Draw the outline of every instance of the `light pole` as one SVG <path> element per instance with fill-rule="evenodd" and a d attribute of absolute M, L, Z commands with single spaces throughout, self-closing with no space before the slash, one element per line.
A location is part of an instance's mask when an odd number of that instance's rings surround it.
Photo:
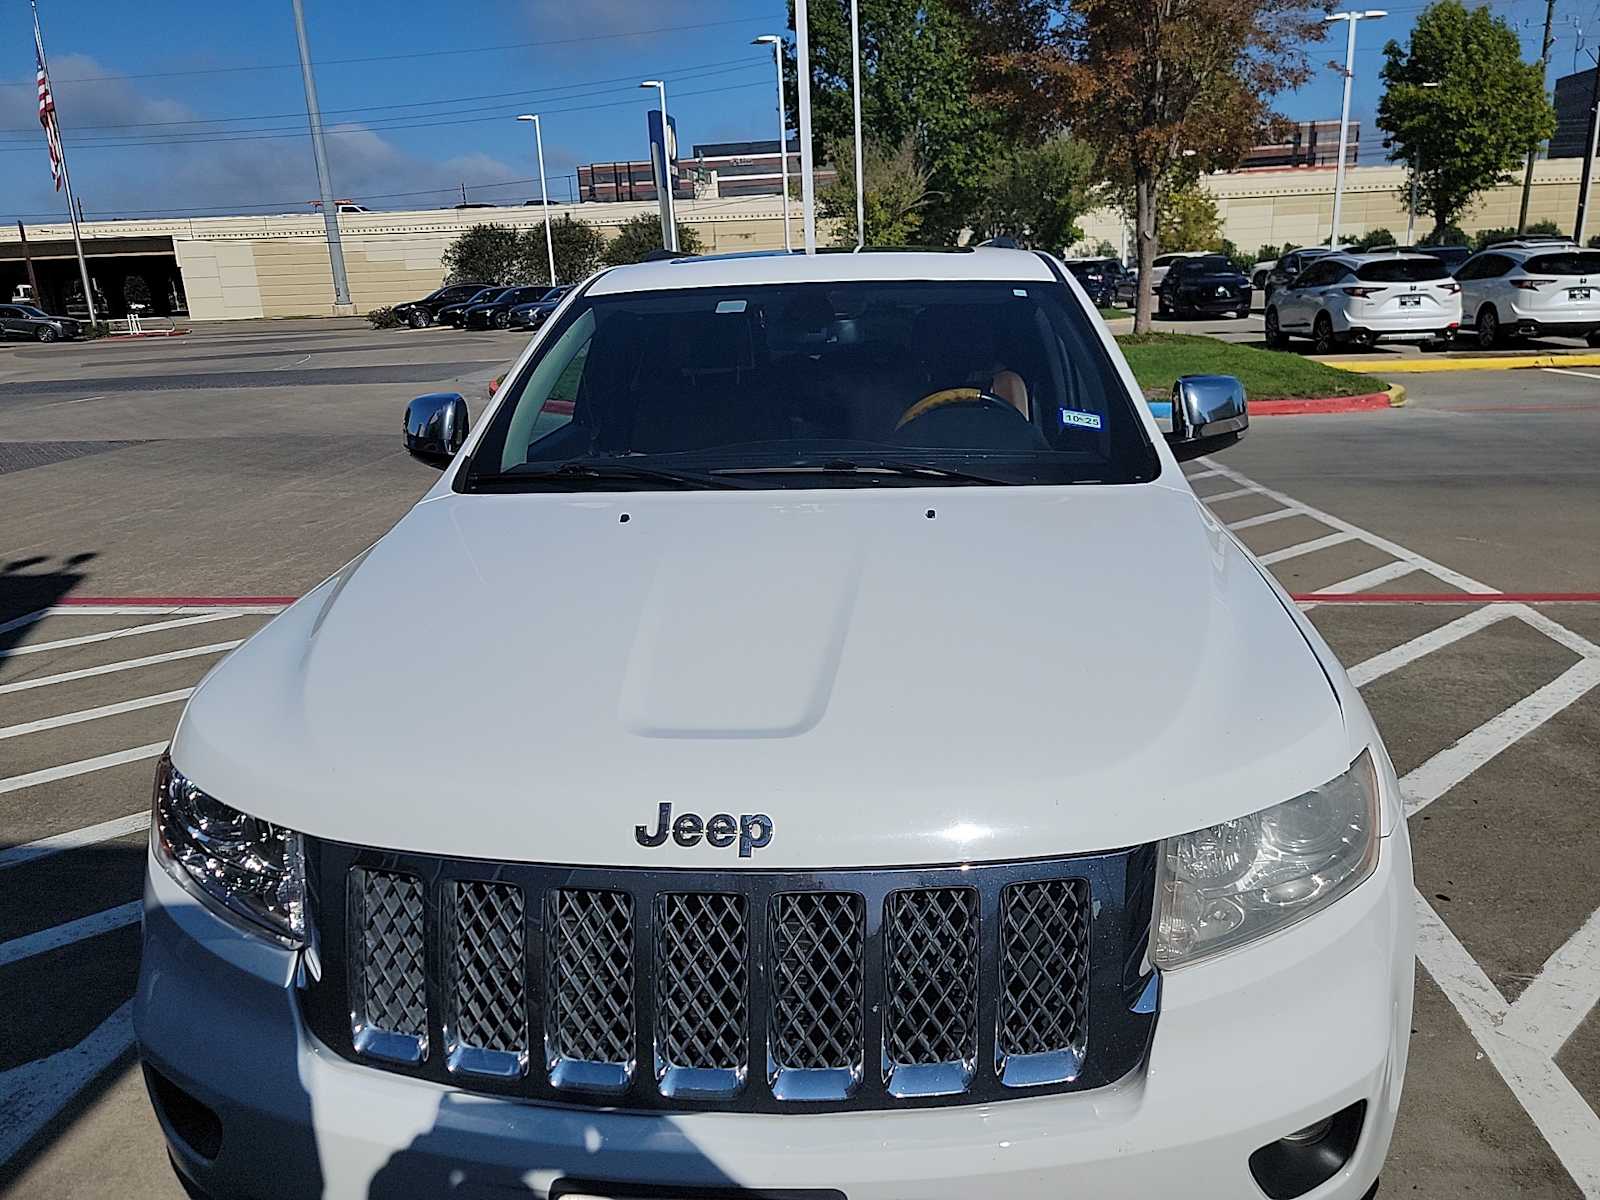
<path fill-rule="evenodd" d="M 537 156 L 541 189 L 541 201 L 544 212 L 544 223 L 549 269 L 549 281 L 551 288 L 557 284 L 553 251 L 553 241 L 548 210 L 549 206 L 542 146 L 542 134 L 540 118 L 538 114 L 522 114 L 517 117 L 518 121 L 532 122 L 536 137 Z"/>
<path fill-rule="evenodd" d="M 1414 233 L 1418 200 L 1418 176 L 1422 163 L 1421 156 L 1419 151 L 1416 162 L 1409 164 L 1411 177 L 1408 210 L 1408 221 L 1405 245 L 1410 246 L 1414 245 Z M 1420 86 L 1426 89 L 1436 89 L 1441 85 L 1437 82 L 1424 82 Z"/>
<path fill-rule="evenodd" d="M 797 58 L 797 102 L 801 159 L 804 250 L 808 254 L 816 253 L 816 235 L 813 154 L 811 140 L 811 110 L 809 46 L 809 23 L 808 0 L 794 0 L 794 27 L 796 34 Z"/>
<path fill-rule="evenodd" d="M 673 184 L 670 171 L 672 148 L 669 144 L 670 130 L 664 81 L 656 80 L 640 81 L 639 87 L 647 89 L 654 88 L 658 91 L 661 132 L 660 178 L 657 182 L 664 248 L 673 253 L 677 253 L 679 248 L 677 238 L 674 207 Z"/>
<path fill-rule="evenodd" d="M 338 315 L 352 315 L 354 311 L 351 298 L 340 236 L 337 207 L 334 198 L 324 143 L 323 126 L 311 61 L 301 0 L 293 0 L 292 4 L 315 166 L 320 188 L 328 249 L 335 296 L 335 310 Z"/>
<path fill-rule="evenodd" d="M 1354 66 L 1357 25 L 1361 19 L 1376 19 L 1388 15 L 1386 11 L 1374 9 L 1331 14 L 1324 18 L 1326 22 L 1347 21 L 1347 48 L 1344 72 L 1339 146 L 1329 246 L 1333 248 L 1338 246 L 1348 139 L 1348 128 Z"/>
<path fill-rule="evenodd" d="M 852 91 L 854 126 L 854 162 L 857 226 L 857 250 L 863 249 L 865 241 L 862 118 L 861 107 L 861 67 L 858 0 L 851 0 L 850 7 L 852 62 Z"/>
<path fill-rule="evenodd" d="M 779 127 L 779 147 L 782 183 L 782 206 L 785 252 L 793 252 L 789 215 L 789 194 L 787 144 L 787 127 L 784 96 L 781 50 L 783 39 L 777 35 L 762 35 L 752 40 L 752 45 L 770 44 L 773 50 L 776 78 Z"/>

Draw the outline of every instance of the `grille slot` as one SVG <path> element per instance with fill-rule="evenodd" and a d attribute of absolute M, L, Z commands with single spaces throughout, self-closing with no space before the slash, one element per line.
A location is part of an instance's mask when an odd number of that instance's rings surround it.
<path fill-rule="evenodd" d="M 521 889 L 505 884 L 473 880 L 456 882 L 450 887 L 451 949 L 447 962 L 445 1041 L 451 1070 L 505 1077 L 519 1076 L 526 1070 L 528 1051 L 524 957 L 525 900 Z"/>
<path fill-rule="evenodd" d="M 978 982 L 978 896 L 973 888 L 930 888 L 894 892 L 888 897 L 885 914 L 887 990 L 884 1024 L 884 1068 L 887 1087 L 893 1095 L 929 1095 L 963 1091 L 972 1078 L 976 1057 Z"/>
<path fill-rule="evenodd" d="M 546 1054 L 553 1082 L 559 1087 L 582 1087 L 601 1090 L 621 1090 L 632 1077 L 634 1058 L 634 917 L 631 897 L 621 892 L 564 888 L 551 891 L 548 904 L 549 956 L 549 1008 L 546 1025 Z"/>
<path fill-rule="evenodd" d="M 1015 1087 L 1074 1079 L 1083 1059 L 1087 1029 L 1089 910 L 1088 883 L 1079 879 L 1057 879 L 1009 886 L 1003 890 L 1001 909 L 1000 988 L 998 1000 L 996 1064 L 1004 1083 Z"/>
<path fill-rule="evenodd" d="M 420 1062 L 427 1055 L 427 1014 L 425 968 L 424 894 L 421 882 L 414 876 L 389 871 L 357 870 L 351 873 L 349 888 L 351 927 L 356 933 L 350 963 L 351 1019 L 355 1048 L 362 1053 L 401 1062 Z"/>
<path fill-rule="evenodd" d="M 828 1099 L 849 1096 L 859 1078 L 862 1061 L 864 968 L 864 903 L 858 893 L 783 893 L 772 898 L 769 921 L 771 986 L 769 1066 L 775 1094 L 784 1099 Z"/>
<path fill-rule="evenodd" d="M 655 1053 L 657 1074 L 663 1094 L 725 1096 L 735 1094 L 743 1085 L 746 1069 L 748 982 L 747 902 L 744 895 L 731 893 L 662 893 L 657 899 L 655 951 Z"/>

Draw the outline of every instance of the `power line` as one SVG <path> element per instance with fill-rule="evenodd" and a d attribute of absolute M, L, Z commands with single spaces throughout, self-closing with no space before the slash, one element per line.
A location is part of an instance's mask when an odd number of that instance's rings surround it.
<path fill-rule="evenodd" d="M 543 47 L 579 44 L 741 24 L 770 23 L 773 17 L 746 16 L 717 21 L 685 24 L 567 38 L 503 44 L 448 50 L 421 51 L 396 54 L 327 59 L 319 61 L 319 67 L 484 53 Z M 52 83 L 114 82 L 119 80 L 182 77 L 299 68 L 298 62 L 293 62 L 160 72 L 52 79 Z"/>

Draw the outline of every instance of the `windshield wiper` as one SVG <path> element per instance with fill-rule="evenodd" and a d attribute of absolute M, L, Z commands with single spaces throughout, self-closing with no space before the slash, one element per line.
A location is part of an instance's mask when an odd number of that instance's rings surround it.
<path fill-rule="evenodd" d="M 711 471 L 712 475 L 781 474 L 828 474 L 832 475 L 879 474 L 908 478 L 919 478 L 937 482 L 976 485 L 1010 485 L 1012 481 L 958 469 L 881 457 L 837 457 L 760 466 L 722 468 Z"/>
<path fill-rule="evenodd" d="M 513 488 L 526 483 L 640 482 L 660 484 L 676 488 L 725 489 L 743 487 L 734 481 L 718 478 L 709 473 L 645 466 L 619 461 L 574 461 L 547 466 L 526 465 L 502 473 L 474 476 L 471 482 L 475 485 Z"/>

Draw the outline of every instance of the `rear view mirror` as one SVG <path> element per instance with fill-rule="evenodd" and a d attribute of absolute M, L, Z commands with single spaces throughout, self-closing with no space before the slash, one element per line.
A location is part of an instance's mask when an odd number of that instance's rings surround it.
<path fill-rule="evenodd" d="M 1171 401 L 1171 431 L 1166 435 L 1168 443 L 1178 461 L 1186 461 L 1230 446 L 1241 438 L 1248 427 L 1247 402 L 1243 386 L 1236 377 L 1221 375 L 1191 375 L 1181 377 L 1174 383 Z"/>
<path fill-rule="evenodd" d="M 461 394 L 440 392 L 419 396 L 408 404 L 405 412 L 404 433 L 405 448 L 414 458 L 433 467 L 444 468 L 465 441 L 469 422 L 468 408 Z"/>

